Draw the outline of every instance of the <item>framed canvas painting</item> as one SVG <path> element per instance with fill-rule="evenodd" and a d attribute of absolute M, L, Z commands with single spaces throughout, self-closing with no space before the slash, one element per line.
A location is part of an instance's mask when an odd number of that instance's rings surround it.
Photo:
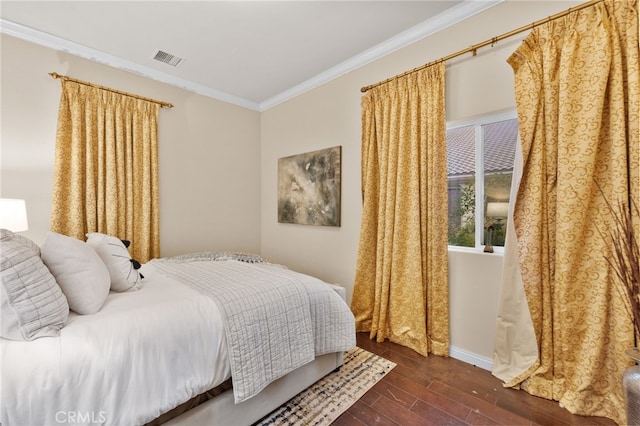
<path fill-rule="evenodd" d="M 278 222 L 310 225 L 331 226 L 340 226 L 341 196 L 341 146 L 284 157 L 278 160 Z"/>

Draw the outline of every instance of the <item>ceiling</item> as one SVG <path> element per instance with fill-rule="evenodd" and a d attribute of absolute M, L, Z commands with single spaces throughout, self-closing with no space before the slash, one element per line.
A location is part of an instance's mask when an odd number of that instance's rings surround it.
<path fill-rule="evenodd" d="M 462 20 L 502 1 L 445 0 L 413 1 L 31 1 L 3 1 L 0 10 L 0 29 L 3 33 L 103 63 L 208 96 L 255 110 L 262 111 Z M 182 59 L 176 67 L 153 59 L 159 50 Z"/>

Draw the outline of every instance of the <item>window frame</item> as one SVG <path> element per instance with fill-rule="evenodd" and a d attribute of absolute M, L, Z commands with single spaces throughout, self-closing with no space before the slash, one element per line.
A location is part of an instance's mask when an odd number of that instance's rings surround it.
<path fill-rule="evenodd" d="M 448 244 L 448 249 L 454 251 L 484 253 L 484 245 L 482 241 L 484 234 L 484 214 L 477 214 L 477 212 L 484 212 L 484 188 L 485 184 L 484 167 L 484 151 L 483 146 L 484 134 L 484 130 L 483 126 L 492 123 L 514 119 L 518 119 L 516 107 L 496 113 L 490 113 L 463 120 L 447 121 L 446 126 L 447 131 L 457 128 L 474 126 L 475 133 L 475 174 L 474 178 L 475 196 L 475 247 L 469 247 L 452 245 Z M 504 254 L 504 246 L 493 246 L 494 253 Z M 505 220 L 505 227 L 507 223 Z"/>

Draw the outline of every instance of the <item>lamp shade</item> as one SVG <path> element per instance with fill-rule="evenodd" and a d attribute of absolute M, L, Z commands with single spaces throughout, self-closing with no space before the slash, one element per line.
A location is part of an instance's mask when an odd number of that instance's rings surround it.
<path fill-rule="evenodd" d="M 487 210 L 486 215 L 487 217 L 506 218 L 508 213 L 509 203 L 505 202 L 488 202 L 487 205 Z"/>
<path fill-rule="evenodd" d="M 28 224 L 25 200 L 19 199 L 12 199 L 0 198 L 0 228 L 9 230 L 13 232 L 20 232 L 28 230 Z"/>

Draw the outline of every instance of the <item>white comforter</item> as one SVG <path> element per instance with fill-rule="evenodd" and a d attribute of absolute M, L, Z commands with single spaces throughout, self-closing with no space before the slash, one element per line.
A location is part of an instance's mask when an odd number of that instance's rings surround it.
<path fill-rule="evenodd" d="M 17 342 L 1 341 L 1 369 L 0 422 L 4 425 L 106 424 L 119 425 L 143 424 L 197 395 L 221 383 L 231 376 L 220 311 L 211 299 L 177 282 L 158 274 L 154 269 L 145 265 L 141 271 L 145 277 L 141 291 L 126 293 L 111 293 L 105 305 L 97 314 L 84 316 L 72 314 L 59 337 L 38 339 L 31 342 Z"/>

